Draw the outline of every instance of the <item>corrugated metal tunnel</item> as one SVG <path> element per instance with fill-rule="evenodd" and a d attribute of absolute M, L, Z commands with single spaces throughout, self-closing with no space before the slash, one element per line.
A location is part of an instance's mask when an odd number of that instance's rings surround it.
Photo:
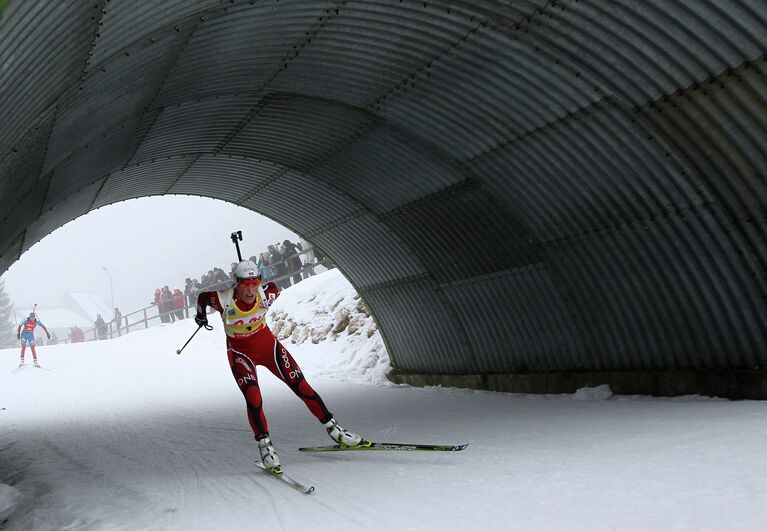
<path fill-rule="evenodd" d="M 609 381 L 619 390 L 665 394 L 702 391 L 724 380 L 731 396 L 767 396 L 763 367 L 767 364 L 767 81 L 767 11 L 763 0 L 435 0 L 263 0 L 257 1 L 169 0 L 164 2 L 11 0 L 0 23 L 0 272 L 55 228 L 89 211 L 124 199 L 163 194 L 190 194 L 222 199 L 269 216 L 319 246 L 335 261 L 367 301 L 383 333 L 394 366 L 406 381 L 460 383 L 505 390 L 560 390 L 583 383 Z"/>

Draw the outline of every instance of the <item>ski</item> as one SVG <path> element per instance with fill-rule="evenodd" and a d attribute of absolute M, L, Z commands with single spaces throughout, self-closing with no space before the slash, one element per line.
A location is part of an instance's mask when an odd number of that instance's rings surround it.
<path fill-rule="evenodd" d="M 305 494 L 309 494 L 315 491 L 315 487 L 313 486 L 307 487 L 292 478 L 284 473 L 280 467 L 278 472 L 267 470 L 261 462 L 256 462 L 256 465 L 263 470 L 269 475 L 284 482 L 296 490 Z"/>
<path fill-rule="evenodd" d="M 321 452 L 344 451 L 403 451 L 452 452 L 464 450 L 469 444 L 455 445 L 432 445 L 416 444 L 364 442 L 357 446 L 335 445 L 315 447 L 307 447 L 299 448 L 299 451 L 306 452 Z"/>
<path fill-rule="evenodd" d="M 13 374 L 27 367 L 35 368 L 51 372 L 51 369 L 38 365 L 25 364 L 20 366 L 19 366 L 14 369 L 10 372 Z"/>

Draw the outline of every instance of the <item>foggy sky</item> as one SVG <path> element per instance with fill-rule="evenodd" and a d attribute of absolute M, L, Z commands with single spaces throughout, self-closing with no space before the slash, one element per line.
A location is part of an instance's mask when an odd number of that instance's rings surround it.
<path fill-rule="evenodd" d="M 153 297 L 155 288 L 166 285 L 183 289 L 185 277 L 199 278 L 216 265 L 228 273 L 232 262 L 237 260 L 236 250 L 229 237 L 234 230 L 242 230 L 244 240 L 240 243 L 244 259 L 266 250 L 267 245 L 285 240 L 298 241 L 294 233 L 269 219 L 244 208 L 218 200 L 186 196 L 164 196 L 136 199 L 98 209 L 63 226 L 36 244 L 2 275 L 8 293 L 18 312 L 25 312 L 35 303 L 43 307 L 56 307 L 67 291 L 89 291 L 101 296 L 107 305 L 111 305 L 109 280 L 104 266 L 111 275 L 114 288 L 114 303 L 125 314 L 149 305 Z"/>

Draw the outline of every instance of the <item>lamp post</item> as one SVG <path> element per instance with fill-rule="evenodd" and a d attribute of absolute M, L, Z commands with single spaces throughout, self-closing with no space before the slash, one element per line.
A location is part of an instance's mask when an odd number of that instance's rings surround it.
<path fill-rule="evenodd" d="M 114 307 L 114 302 L 113 285 L 112 278 L 109 272 L 106 267 L 102 267 L 102 268 L 108 276 L 110 284 L 111 308 L 112 307 L 111 311 L 113 311 L 115 306 Z"/>

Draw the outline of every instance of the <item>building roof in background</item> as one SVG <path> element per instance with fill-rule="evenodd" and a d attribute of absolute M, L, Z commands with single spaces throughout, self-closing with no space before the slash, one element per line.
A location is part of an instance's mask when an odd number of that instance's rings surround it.
<path fill-rule="evenodd" d="M 70 292 L 65 295 L 63 305 L 76 311 L 88 319 L 88 323 L 92 324 L 96 318 L 99 313 L 105 321 L 109 321 L 112 317 L 113 311 L 106 302 L 97 295 L 89 292 Z"/>
<path fill-rule="evenodd" d="M 38 308 L 37 313 L 39 320 L 49 329 L 54 329 L 69 328 L 75 325 L 82 327 L 89 327 L 93 326 L 93 321 L 86 318 L 78 312 L 66 307 L 53 307 L 51 308 Z M 18 320 L 22 320 L 27 316 L 20 316 Z"/>
<path fill-rule="evenodd" d="M 61 305 L 54 307 L 38 307 L 37 312 L 39 319 L 49 329 L 68 329 L 75 325 L 85 328 L 92 327 L 97 315 L 101 314 L 105 321 L 111 320 L 113 312 L 106 303 L 98 295 L 88 292 L 69 292 L 64 297 Z M 20 322 L 27 316 L 29 312 L 22 314 L 17 313 L 17 317 Z"/>

